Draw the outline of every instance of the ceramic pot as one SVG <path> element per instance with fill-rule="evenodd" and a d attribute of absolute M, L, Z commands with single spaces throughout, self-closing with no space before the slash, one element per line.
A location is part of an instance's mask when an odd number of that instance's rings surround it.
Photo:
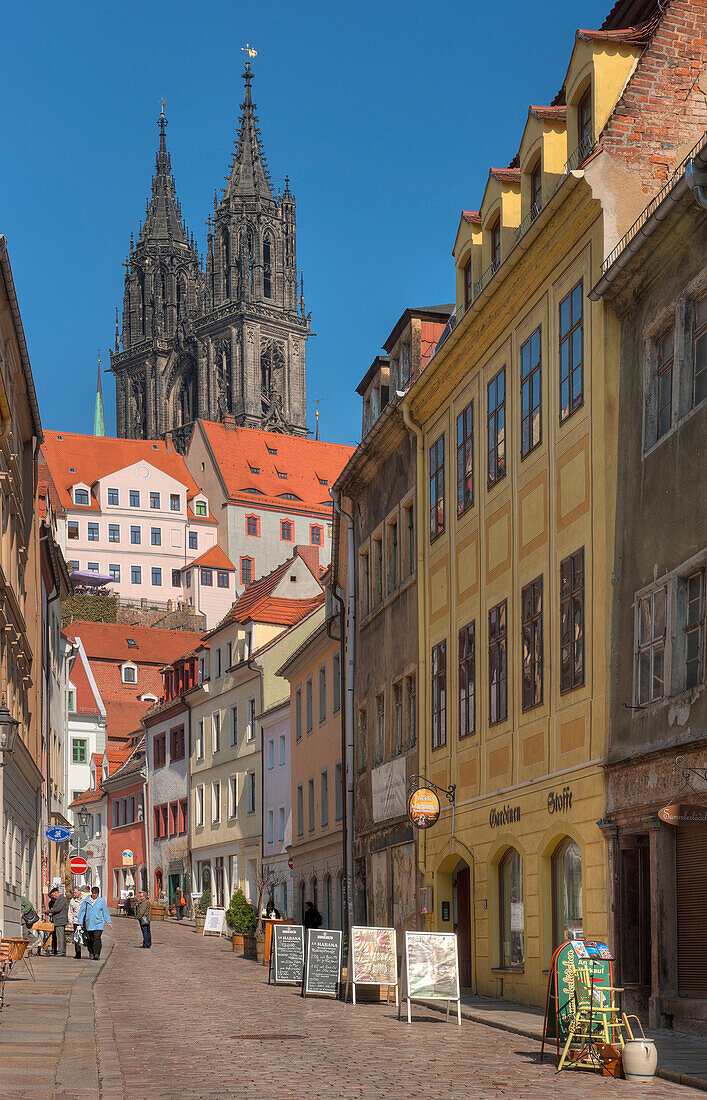
<path fill-rule="evenodd" d="M 622 1055 L 624 1073 L 627 1081 L 645 1085 L 652 1084 L 657 1066 L 657 1052 L 655 1044 L 652 1040 L 642 1039 L 635 1039 L 626 1042 Z"/>

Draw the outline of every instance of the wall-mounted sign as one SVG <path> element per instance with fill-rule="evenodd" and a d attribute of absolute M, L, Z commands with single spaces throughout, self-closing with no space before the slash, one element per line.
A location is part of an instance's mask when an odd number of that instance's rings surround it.
<path fill-rule="evenodd" d="M 547 801 L 547 810 L 550 815 L 557 813 L 565 812 L 572 808 L 572 802 L 573 792 L 569 786 L 564 786 L 562 792 L 549 791 Z"/>
<path fill-rule="evenodd" d="M 48 839 L 56 843 L 61 843 L 67 841 L 71 834 L 70 829 L 62 826 L 52 826 L 45 829 L 45 834 Z"/>
<path fill-rule="evenodd" d="M 373 769 L 371 773 L 373 820 L 377 822 L 402 815 L 405 811 L 406 779 L 406 762 L 404 756 Z"/>
<path fill-rule="evenodd" d="M 408 803 L 408 814 L 414 826 L 423 829 L 428 828 L 436 823 L 440 814 L 440 802 L 437 793 L 430 788 L 420 787 L 411 794 Z"/>
<path fill-rule="evenodd" d="M 500 826 L 519 822 L 521 818 L 521 810 L 519 806 L 513 806 L 507 805 L 499 810 L 491 809 L 489 816 L 489 822 L 491 829 Z"/>
<path fill-rule="evenodd" d="M 89 866 L 83 857 L 74 856 L 70 861 L 70 869 L 73 874 L 84 874 Z"/>
<path fill-rule="evenodd" d="M 449 901 L 443 901 L 441 905 L 441 918 L 443 922 L 448 922 L 450 919 L 450 905 Z"/>
<path fill-rule="evenodd" d="M 122 851 L 122 865 L 125 867 L 134 865 L 134 854 L 132 850 L 127 849 Z"/>
<path fill-rule="evenodd" d="M 662 808 L 658 812 L 658 817 L 666 823 L 675 826 L 683 824 L 707 824 L 707 804 L 674 804 Z"/>

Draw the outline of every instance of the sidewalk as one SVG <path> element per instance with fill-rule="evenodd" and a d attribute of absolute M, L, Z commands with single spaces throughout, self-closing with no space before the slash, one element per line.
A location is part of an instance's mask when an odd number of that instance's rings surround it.
<path fill-rule="evenodd" d="M 97 1100 L 100 1095 L 92 986 L 111 953 L 113 942 L 107 941 L 99 963 L 86 958 L 75 960 L 71 947 L 66 958 L 32 957 L 31 962 L 36 978 L 34 982 L 24 961 L 15 965 L 5 988 L 5 1006 L 0 1013 L 0 1093 L 3 1099 L 39 1097 L 65 1098 L 73 1100 Z M 32 1088 L 27 1088 L 27 1066 L 32 1066 Z"/>
<path fill-rule="evenodd" d="M 705 1040 L 672 1031 L 646 1029 L 646 1036 L 655 1040 L 658 1053 L 658 1076 L 675 1083 L 707 1091 L 707 1044 Z M 543 1021 L 543 1010 L 536 1007 L 464 993 L 462 997 L 462 1016 L 472 1021 L 538 1041 L 542 1041 Z M 552 1044 L 546 1044 L 546 1058 L 551 1061 L 553 1053 Z"/>

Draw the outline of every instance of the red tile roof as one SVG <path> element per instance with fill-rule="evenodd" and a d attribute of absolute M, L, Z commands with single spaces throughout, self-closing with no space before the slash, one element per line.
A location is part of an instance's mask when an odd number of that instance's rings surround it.
<path fill-rule="evenodd" d="M 474 224 L 481 225 L 481 217 L 479 211 L 470 211 L 462 210 L 462 217 L 468 222 Z"/>
<path fill-rule="evenodd" d="M 529 105 L 529 114 L 539 119 L 552 120 L 565 120 L 567 111 L 566 106 L 551 106 Z"/>
<path fill-rule="evenodd" d="M 80 795 L 69 804 L 69 809 L 80 805 L 98 802 L 105 796 L 105 792 L 100 787 L 94 791 L 89 790 Z"/>
<path fill-rule="evenodd" d="M 273 597 L 272 593 L 290 569 L 295 558 L 300 556 L 320 584 L 319 569 L 296 549 L 293 557 L 282 563 L 269 574 L 250 584 L 220 622 L 216 629 L 230 622 L 246 623 L 252 621 L 288 626 L 298 622 L 321 604 L 324 598 L 323 592 L 313 597 L 301 599 L 293 599 L 282 597 Z"/>
<path fill-rule="evenodd" d="M 211 548 L 182 568 L 183 570 L 191 568 L 193 566 L 209 568 L 220 570 L 235 571 L 235 567 L 220 546 L 217 544 Z"/>
<path fill-rule="evenodd" d="M 227 494 L 231 500 L 261 506 L 275 507 L 285 511 L 306 511 L 329 515 L 332 508 L 328 490 L 346 464 L 354 449 L 348 446 L 241 427 L 227 427 L 220 423 L 199 421 L 220 472 Z M 296 499 L 286 499 L 282 494 L 292 494 Z"/>
<path fill-rule="evenodd" d="M 101 437 L 68 432 L 45 431 L 42 450 L 58 495 L 60 507 L 65 509 L 74 507 L 69 489 L 80 482 L 91 486 L 99 479 L 140 461 L 148 463 L 167 474 L 186 487 L 189 499 L 200 492 L 187 468 L 183 457 L 173 449 L 169 449 L 164 441 L 150 441 Z M 93 496 L 90 505 L 95 509 L 97 505 Z"/>
<path fill-rule="evenodd" d="M 73 664 L 69 680 L 76 690 L 76 697 L 75 701 L 76 713 L 86 715 L 97 715 L 101 713 L 81 658 L 77 657 Z"/>
<path fill-rule="evenodd" d="M 515 184 L 520 183 L 521 175 L 519 168 L 492 168 L 490 170 L 490 174 L 492 175 L 501 182 Z"/>

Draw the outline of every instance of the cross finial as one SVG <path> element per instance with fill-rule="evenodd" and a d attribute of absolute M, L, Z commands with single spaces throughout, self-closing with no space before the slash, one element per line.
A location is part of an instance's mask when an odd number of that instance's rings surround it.
<path fill-rule="evenodd" d="M 164 117 L 164 109 L 166 104 L 166 100 L 163 96 L 160 100 L 161 108 L 161 116 Z"/>

